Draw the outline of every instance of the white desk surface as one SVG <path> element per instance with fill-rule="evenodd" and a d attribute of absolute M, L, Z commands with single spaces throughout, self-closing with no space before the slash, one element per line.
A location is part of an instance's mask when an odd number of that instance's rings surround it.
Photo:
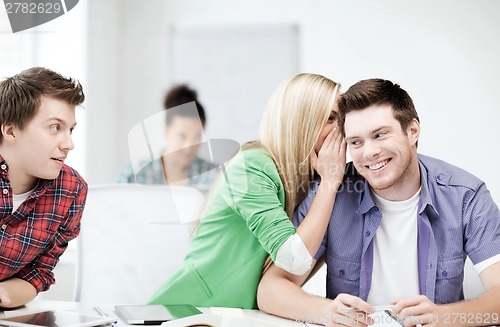
<path fill-rule="evenodd" d="M 96 315 L 97 313 L 94 309 L 94 304 L 62 301 L 41 301 L 35 300 L 22 307 L 14 310 L 7 310 L 0 314 L 0 317 L 10 316 L 14 316 L 37 311 L 46 310 L 59 310 L 80 312 L 92 315 Z M 308 324 L 308 325 L 270 315 L 258 310 L 241 310 L 241 314 L 246 317 L 262 320 L 263 324 L 266 322 L 272 323 L 273 326 L 320 326 L 318 325 Z M 117 317 L 117 327 L 131 326 L 122 322 L 116 314 L 113 304 L 99 304 L 99 306 L 107 315 Z M 211 308 L 198 308 L 203 312 L 211 312 Z M 234 315 L 234 311 L 228 314 Z"/>

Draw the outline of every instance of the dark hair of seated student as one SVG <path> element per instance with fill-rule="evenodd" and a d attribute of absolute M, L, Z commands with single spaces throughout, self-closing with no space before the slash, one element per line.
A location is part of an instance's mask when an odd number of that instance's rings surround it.
<path fill-rule="evenodd" d="M 174 118 L 178 116 L 189 117 L 199 117 L 203 127 L 205 127 L 206 121 L 206 117 L 204 108 L 199 101 L 197 96 L 197 92 L 185 84 L 181 84 L 173 87 L 168 91 L 164 99 L 163 106 L 165 110 L 181 105 L 191 102 L 195 102 L 197 110 L 196 112 L 189 110 L 171 110 L 166 118 L 166 125 L 170 126 Z"/>

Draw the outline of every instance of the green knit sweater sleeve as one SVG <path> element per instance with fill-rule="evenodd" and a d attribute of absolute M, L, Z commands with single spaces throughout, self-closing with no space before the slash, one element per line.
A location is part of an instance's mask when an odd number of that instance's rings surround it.
<path fill-rule="evenodd" d="M 263 149 L 249 149 L 241 152 L 234 158 L 228 166 L 223 177 L 225 190 L 223 191 L 225 200 L 239 216 L 244 219 L 248 228 L 259 241 L 266 252 L 270 254 L 274 262 L 277 252 L 283 243 L 296 232 L 295 228 L 284 210 L 285 196 L 284 189 L 275 164 L 269 154 Z"/>

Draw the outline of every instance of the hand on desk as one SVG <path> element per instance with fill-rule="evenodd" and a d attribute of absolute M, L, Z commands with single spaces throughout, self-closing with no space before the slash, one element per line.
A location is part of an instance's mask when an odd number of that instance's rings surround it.
<path fill-rule="evenodd" d="M 405 322 L 405 326 L 416 326 L 420 324 L 424 325 L 437 322 L 439 315 L 439 306 L 433 303 L 430 299 L 423 295 L 418 295 L 420 296 L 399 299 L 392 302 L 391 304 L 394 305 L 392 312 Z"/>
<path fill-rule="evenodd" d="M 358 327 L 359 326 L 365 326 L 373 324 L 373 319 L 368 315 L 374 313 L 373 307 L 358 297 L 347 294 L 339 294 L 335 299 L 330 302 L 323 315 L 326 321 L 325 327 L 350 326 Z"/>

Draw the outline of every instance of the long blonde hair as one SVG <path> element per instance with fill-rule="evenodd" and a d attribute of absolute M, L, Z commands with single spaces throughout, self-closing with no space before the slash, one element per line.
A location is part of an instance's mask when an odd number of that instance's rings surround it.
<path fill-rule="evenodd" d="M 337 91 L 340 85 L 325 77 L 317 74 L 303 73 L 294 76 L 282 84 L 272 95 L 267 105 L 260 127 L 260 142 L 270 153 L 276 165 L 285 190 L 285 210 L 290 219 L 296 206 L 305 196 L 309 190 L 309 183 L 313 177 L 313 170 L 310 160 L 311 154 L 322 130 L 326 123 L 335 104 Z"/>

